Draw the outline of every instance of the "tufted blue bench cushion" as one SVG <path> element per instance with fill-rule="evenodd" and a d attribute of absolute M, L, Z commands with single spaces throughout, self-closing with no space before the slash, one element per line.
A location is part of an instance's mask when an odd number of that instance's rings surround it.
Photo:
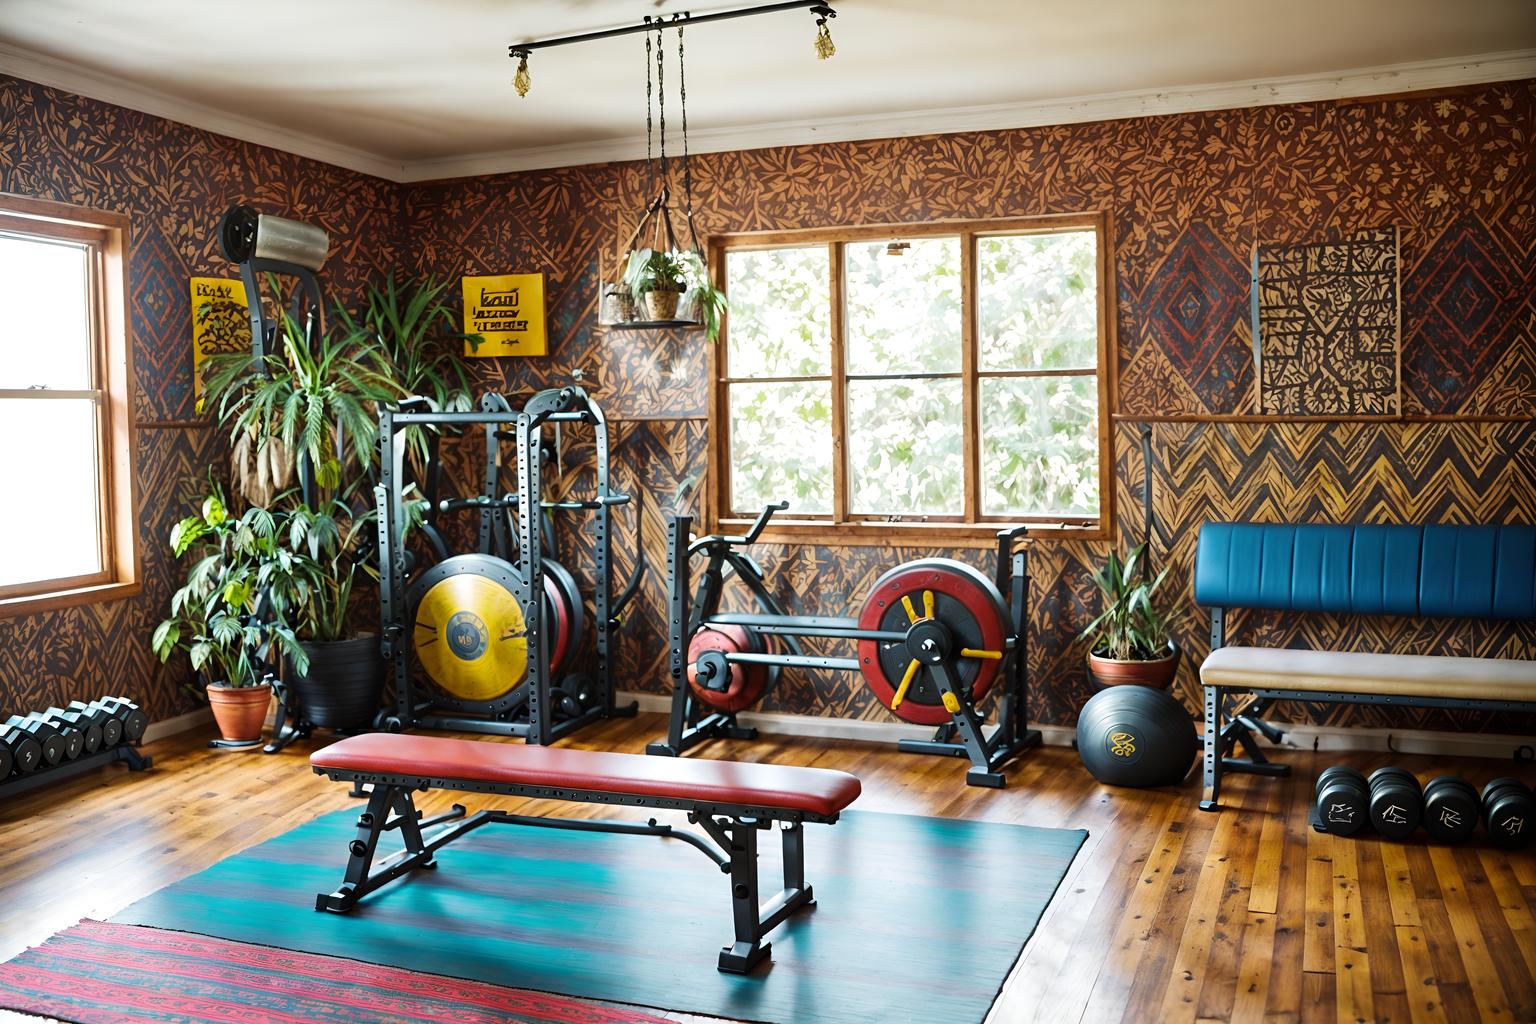
<path fill-rule="evenodd" d="M 1536 525 L 1337 525 L 1228 523 L 1206 522 L 1200 530 L 1195 570 L 1196 603 L 1213 608 L 1258 608 L 1292 611 L 1494 619 L 1536 619 Z"/>

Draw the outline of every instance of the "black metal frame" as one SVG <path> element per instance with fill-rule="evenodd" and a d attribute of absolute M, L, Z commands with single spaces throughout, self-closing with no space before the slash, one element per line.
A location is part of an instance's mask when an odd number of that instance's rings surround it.
<path fill-rule="evenodd" d="M 834 824 L 839 817 L 786 809 L 530 785 L 479 782 L 423 776 L 385 774 L 315 767 L 315 773 L 359 787 L 372 786 L 368 806 L 358 818 L 356 836 L 348 845 L 349 857 L 342 884 L 330 894 L 316 894 L 315 910 L 348 913 L 364 896 L 417 869 L 434 869 L 436 851 L 485 824 L 501 824 L 677 838 L 705 854 L 730 878 L 734 937 L 719 953 L 718 970 L 745 974 L 770 955 L 771 943 L 763 941 L 766 934 L 797 911 L 815 904 L 812 887 L 805 883 L 803 826 L 806 822 Z M 541 817 L 485 809 L 470 816 L 459 803 L 450 811 L 426 820 L 414 806 L 412 791 L 435 788 L 560 801 L 611 804 L 687 811 L 689 823 L 701 826 L 708 838 L 652 820 L 648 822 Z M 765 902 L 761 900 L 757 862 L 758 831 L 782 825 L 784 887 Z M 374 865 L 383 834 L 399 830 L 403 848 Z"/>
<path fill-rule="evenodd" d="M 782 0 L 778 2 L 731 10 L 701 14 L 686 12 L 666 18 L 648 15 L 642 22 L 613 28 L 548 39 L 508 44 L 509 57 L 519 58 L 541 49 L 610 38 L 655 30 L 663 21 L 667 28 L 694 25 L 792 10 L 807 9 L 824 17 L 836 17 L 835 13 L 824 0 Z"/>
<path fill-rule="evenodd" d="M 83 755 L 72 761 L 66 761 L 51 767 L 41 767 L 27 774 L 18 774 L 0 781 L 0 802 L 27 792 L 75 777 L 103 766 L 121 761 L 127 763 L 130 771 L 141 771 L 152 767 L 152 757 L 141 753 L 125 740 L 114 747 L 100 749 L 94 753 Z"/>
<path fill-rule="evenodd" d="M 789 615 L 766 587 L 762 570 L 742 549 L 754 543 L 774 512 L 788 507 L 783 502 L 766 507 L 746 535 L 709 535 L 687 543 L 691 516 L 673 516 L 668 533 L 668 597 L 669 667 L 673 688 L 667 740 L 648 743 L 647 754 L 675 757 L 710 739 L 753 739 L 757 731 L 738 722 L 736 713 L 707 709 L 688 686 L 686 657 L 690 638 L 704 625 L 740 625 L 784 640 L 787 652 L 712 652 L 705 656 L 722 668 L 731 663 L 860 672 L 859 659 L 806 656 L 797 641 L 802 637 L 906 642 L 942 694 L 952 720 L 937 727 L 931 740 L 898 740 L 900 752 L 968 758 L 967 784 L 1002 789 L 1007 783 L 1002 768 L 1028 748 L 1041 744 L 1041 732 L 1028 727 L 1026 702 L 1028 577 L 1026 551 L 1015 549 L 1028 527 L 1016 526 L 998 532 L 996 577 L 1008 600 L 1011 633 L 1002 689 L 998 704 L 998 724 L 990 736 L 949 656 L 948 631 L 933 622 L 900 632 L 861 629 L 856 618 Z M 761 610 L 760 614 L 721 613 L 718 609 L 727 565 L 748 588 Z M 703 552 L 709 557 L 691 602 L 688 596 L 691 556 Z M 918 636 L 923 630 L 937 627 L 942 636 Z M 937 641 L 937 649 L 922 641 Z"/>
<path fill-rule="evenodd" d="M 517 412 L 499 395 L 486 395 L 478 412 L 438 412 L 410 403 L 380 409 L 380 480 L 375 490 L 379 558 L 382 653 L 390 668 L 396 707 L 381 723 L 390 730 L 417 727 L 525 737 L 528 743 L 547 744 L 599 719 L 635 715 L 636 703 L 618 707 L 610 647 L 624 606 L 636 591 L 644 559 L 637 559 L 636 573 L 616 600 L 613 593 L 611 507 L 629 503 L 630 496 L 610 489 L 608 426 L 600 407 L 577 385 L 538 392 Z M 515 563 L 521 579 L 514 591 L 525 615 L 529 651 L 528 672 L 523 683 L 491 702 L 465 702 L 442 696 L 418 696 L 410 665 L 407 584 L 410 556 L 403 541 L 405 468 L 404 430 L 412 426 L 484 426 L 487 448 L 482 494 L 467 503 L 481 509 L 481 548 L 490 551 L 506 512 L 517 510 L 517 549 Z M 552 717 L 549 636 L 544 621 L 544 512 L 552 510 L 594 511 L 596 703 L 577 716 L 557 723 Z M 542 498 L 542 426 L 576 421 L 594 427 L 596 492 L 591 500 L 544 502 Z M 499 443 L 515 425 L 518 492 L 500 495 Z M 434 529 L 427 535 L 440 557 L 446 553 Z M 437 508 L 436 498 L 429 484 L 427 498 Z"/>
<path fill-rule="evenodd" d="M 1222 773 L 1229 771 L 1280 777 L 1291 774 L 1291 766 L 1270 761 L 1256 742 L 1255 731 L 1277 744 L 1284 739 L 1284 730 L 1260 717 L 1275 701 L 1289 701 L 1515 712 L 1536 712 L 1536 702 L 1378 694 L 1337 691 L 1296 690 L 1279 687 L 1249 689 L 1204 685 L 1203 788 L 1199 808 L 1206 811 L 1218 810 Z M 1226 608 L 1210 608 L 1210 638 L 1213 651 L 1225 645 Z M 1233 710 L 1232 698 L 1245 695 L 1250 699 Z M 1235 756 L 1240 744 L 1248 756 Z"/>

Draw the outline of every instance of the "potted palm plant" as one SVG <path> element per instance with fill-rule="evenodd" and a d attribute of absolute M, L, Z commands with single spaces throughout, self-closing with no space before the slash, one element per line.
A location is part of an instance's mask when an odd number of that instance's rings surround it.
<path fill-rule="evenodd" d="M 1170 633 L 1167 622 L 1152 600 L 1169 573 L 1166 567 L 1149 580 L 1143 566 L 1146 545 L 1142 543 L 1121 560 L 1113 551 L 1093 577 L 1103 599 L 1103 610 L 1079 635 L 1092 641 L 1087 661 L 1092 675 L 1101 686 L 1132 684 L 1165 689 L 1175 677 L 1181 652 Z"/>
<path fill-rule="evenodd" d="M 669 321 L 677 318 L 680 303 L 685 294 L 689 301 L 692 318 L 704 326 L 708 338 L 712 341 L 718 337 L 722 318 L 727 306 L 725 295 L 714 287 L 702 255 L 697 249 L 658 250 L 646 248 L 630 252 L 621 283 L 634 297 L 637 303 L 644 302 L 653 321 Z"/>
<path fill-rule="evenodd" d="M 392 273 L 381 282 L 367 286 L 363 307 L 355 314 L 338 307 L 337 314 L 350 336 L 368 339 L 374 345 L 384 373 L 400 396 L 424 397 L 434 411 L 470 411 L 474 405 L 463 357 L 464 343 L 477 350 L 484 340 L 480 335 L 461 333 L 452 308 L 443 299 L 449 285 L 429 277 L 420 281 L 397 282 Z M 405 433 L 408 456 L 419 478 L 428 458 L 428 427 L 412 426 Z"/>
<path fill-rule="evenodd" d="M 360 543 L 373 522 L 372 512 L 357 516 L 343 500 L 332 500 L 319 511 L 300 506 L 286 514 L 287 540 L 300 574 L 308 585 L 298 597 L 292 614 L 300 645 L 307 656 L 307 665 L 302 669 L 295 665 L 288 681 L 305 719 L 313 725 L 345 731 L 366 728 L 380 705 L 385 667 L 376 634 L 353 632 L 347 618 L 357 577 L 377 580 L 377 570 L 365 557 L 367 553 Z"/>
<path fill-rule="evenodd" d="M 254 506 L 238 517 L 231 516 L 217 487 L 212 487 L 195 514 L 180 520 L 171 530 L 170 543 L 176 558 L 193 557 L 183 586 L 172 595 L 169 615 L 152 633 L 152 648 L 163 663 L 179 651 L 185 651 L 210 703 L 222 737 L 232 744 L 258 741 L 272 693 L 267 670 L 286 657 L 302 670 L 309 659 L 287 622 L 287 614 L 303 596 L 308 584 L 295 571 L 295 562 L 278 541 L 276 519 L 267 510 Z"/>

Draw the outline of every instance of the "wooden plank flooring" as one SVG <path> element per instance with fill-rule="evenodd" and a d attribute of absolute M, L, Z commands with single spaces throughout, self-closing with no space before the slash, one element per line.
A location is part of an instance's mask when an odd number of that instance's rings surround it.
<path fill-rule="evenodd" d="M 714 756 L 839 768 L 859 774 L 866 788 L 856 808 L 1088 829 L 1090 836 L 988 1018 L 991 1022 L 1144 1021 L 1536 1021 L 1536 850 L 1507 855 L 1480 842 L 1453 848 L 1329 837 L 1312 833 L 1306 822 L 1311 780 L 1322 767 L 1341 760 L 1368 771 L 1390 760 L 1422 775 L 1455 771 L 1477 785 L 1498 774 L 1520 774 L 1507 762 L 1356 755 L 1283 754 L 1297 774 L 1286 781 L 1232 775 L 1220 814 L 1198 812 L 1193 783 L 1162 791 L 1117 790 L 1096 785 L 1067 748 L 1036 750 L 1011 771 L 1008 790 L 965 788 L 960 761 L 897 754 L 887 747 L 838 741 L 769 737 L 708 749 Z M 155 770 L 140 775 L 113 768 L 0 806 L 0 960 L 85 917 L 106 918 L 146 894 L 325 812 L 357 804 L 307 769 L 308 743 L 277 756 L 208 750 L 201 735 L 184 735 L 154 744 Z M 665 728 L 659 715 L 589 729 L 569 745 L 637 752 Z M 568 814 L 613 815 L 614 809 L 489 799 L 473 803 Z M 432 793 L 421 804 L 430 813 L 465 795 Z"/>

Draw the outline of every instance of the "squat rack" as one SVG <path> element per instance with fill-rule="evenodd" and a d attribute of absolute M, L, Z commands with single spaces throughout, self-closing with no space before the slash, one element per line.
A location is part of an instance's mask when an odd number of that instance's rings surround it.
<path fill-rule="evenodd" d="M 423 400 L 380 409 L 380 481 L 375 490 L 379 552 L 382 651 L 395 689 L 395 710 L 381 723 L 390 730 L 417 727 L 519 736 L 534 744 L 548 744 L 596 720 L 635 714 L 637 704 L 616 707 L 611 645 L 620 610 L 635 591 L 631 585 L 616 601 L 611 580 L 612 552 L 611 508 L 630 502 L 630 495 L 611 490 L 609 472 L 609 430 L 602 410 L 579 385 L 540 391 L 519 411 L 513 411 L 502 395 L 486 395 L 478 412 L 433 412 Z M 499 517 L 516 509 L 519 577 L 512 588 L 525 617 L 529 656 L 524 682 L 496 701 L 493 717 L 469 717 L 459 708 L 419 694 L 411 672 L 407 588 L 412 558 L 404 542 L 406 474 L 404 432 L 409 427 L 475 426 L 484 426 L 488 448 L 483 494 L 472 502 L 480 507 L 482 544 L 489 538 Z M 594 546 L 597 698 L 593 706 L 567 721 L 555 722 L 550 702 L 549 631 L 544 621 L 543 514 L 546 510 L 582 510 L 594 512 Z M 588 500 L 542 501 L 541 453 L 545 423 L 585 423 L 594 427 L 596 454 L 596 493 Z M 497 441 L 507 436 L 507 427 L 514 424 L 517 449 L 517 492 L 499 496 Z M 513 720 L 513 714 L 526 706 L 527 720 Z"/>

